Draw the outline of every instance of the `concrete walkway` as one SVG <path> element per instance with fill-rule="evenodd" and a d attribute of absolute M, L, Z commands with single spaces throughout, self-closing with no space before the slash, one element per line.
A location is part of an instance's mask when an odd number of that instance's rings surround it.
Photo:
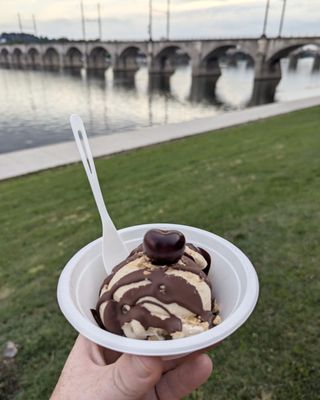
<path fill-rule="evenodd" d="M 148 128 L 123 133 L 119 133 L 96 137 L 90 139 L 90 144 L 94 157 L 100 157 L 172 140 L 197 134 L 229 127 L 237 125 L 299 110 L 320 105 L 320 97 L 314 97 L 295 101 L 280 103 L 275 103 L 268 105 L 255 107 L 243 110 L 224 113 L 218 116 L 192 120 L 192 121 Z M 74 141 L 70 142 L 13 152 L 0 155 L 0 180 L 2 180 L 80 161 L 80 157 Z M 73 138 L 72 132 L 70 127 L 70 138 Z M 91 132 L 87 132 L 89 136 Z"/>

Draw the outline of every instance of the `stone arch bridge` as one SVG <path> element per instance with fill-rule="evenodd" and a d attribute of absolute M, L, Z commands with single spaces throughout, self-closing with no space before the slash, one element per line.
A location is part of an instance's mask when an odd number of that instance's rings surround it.
<path fill-rule="evenodd" d="M 318 47 L 314 62 L 313 70 L 318 70 L 320 66 L 320 37 L 272 38 L 262 38 L 232 39 L 184 40 L 169 41 L 163 40 L 150 42 L 146 41 L 132 41 L 128 42 L 116 41 L 106 41 L 86 42 L 82 41 L 62 43 L 58 42 L 22 44 L 0 44 L 0 66 L 5 68 L 38 69 L 58 70 L 63 69 L 83 69 L 98 71 L 104 71 L 111 67 L 115 73 L 125 73 L 134 74 L 143 62 L 147 63 L 149 74 L 167 77 L 173 73 L 176 67 L 176 60 L 180 54 L 189 59 L 192 70 L 192 75 L 195 79 L 199 77 L 211 77 L 215 83 L 221 74 L 219 60 L 231 49 L 243 54 L 254 66 L 255 74 L 254 92 L 258 95 L 260 90 L 269 91 L 268 95 L 272 101 L 276 87 L 281 78 L 280 60 L 296 53 L 299 48 L 308 45 L 314 45 Z"/>

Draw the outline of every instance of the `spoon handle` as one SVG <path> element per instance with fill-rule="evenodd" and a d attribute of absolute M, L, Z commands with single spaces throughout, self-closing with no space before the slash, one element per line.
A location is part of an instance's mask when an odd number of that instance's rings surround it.
<path fill-rule="evenodd" d="M 83 122 L 79 116 L 73 113 L 70 118 L 71 125 L 75 139 L 87 177 L 89 181 L 100 215 L 103 220 L 110 219 L 110 222 L 113 224 L 108 214 L 103 198 L 98 180 L 94 162 L 87 136 Z"/>
<path fill-rule="evenodd" d="M 94 162 L 89 143 L 83 122 L 79 115 L 73 114 L 70 118 L 70 122 L 75 139 L 87 177 L 89 181 L 100 216 L 103 229 L 103 257 L 105 262 L 106 249 L 112 249 L 114 260 L 118 254 L 119 262 L 123 260 L 128 255 L 128 251 L 120 238 L 118 233 L 112 221 L 106 208 L 97 175 Z M 105 263 L 105 265 L 109 263 Z"/>

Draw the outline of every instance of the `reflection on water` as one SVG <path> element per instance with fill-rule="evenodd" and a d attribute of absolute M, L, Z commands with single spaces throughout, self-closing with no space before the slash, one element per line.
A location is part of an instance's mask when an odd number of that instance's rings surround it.
<path fill-rule="evenodd" d="M 179 67 L 170 78 L 156 77 L 149 79 L 146 67 L 141 68 L 135 75 L 121 74 L 113 75 L 112 70 L 93 74 L 82 71 L 56 72 L 7 70 L 0 70 L 0 153 L 52 143 L 73 140 L 68 120 L 71 113 L 79 113 L 87 125 L 89 135 L 101 135 L 154 125 L 178 122 L 208 116 L 212 116 L 230 109 L 244 108 L 249 105 L 270 102 L 268 87 L 254 85 L 254 73 L 252 68 L 247 68 L 246 63 L 239 62 L 236 68 L 221 65 L 222 74 L 216 83 L 213 78 L 202 78 L 192 79 L 190 67 Z M 282 79 L 276 90 L 276 101 L 282 101 L 320 95 L 320 73 L 311 73 L 313 59 L 300 59 L 296 71 L 288 71 L 288 60 L 282 60 Z"/>

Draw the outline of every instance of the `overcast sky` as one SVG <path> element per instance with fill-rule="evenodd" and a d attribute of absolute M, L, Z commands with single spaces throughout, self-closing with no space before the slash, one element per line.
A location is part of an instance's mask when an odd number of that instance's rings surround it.
<path fill-rule="evenodd" d="M 222 37 L 239 36 L 257 36 L 261 34 L 266 2 L 266 0 L 171 0 L 171 19 L 170 30 L 172 38 Z M 21 15 L 23 31 L 33 34 L 32 19 L 32 13 L 36 16 L 38 34 L 55 38 L 64 36 L 77 39 L 82 38 L 80 1 L 74 0 L 0 0 L 0 32 L 19 32 L 17 13 Z M 102 39 L 147 39 L 148 13 L 149 0 L 101 0 L 102 28 Z M 283 35 L 320 35 L 320 0 L 287 0 L 287 6 L 286 17 L 283 31 Z M 166 12 L 167 0 L 153 0 L 153 35 L 154 39 L 166 36 Z M 96 38 L 98 34 L 97 20 L 97 0 L 83 0 L 85 13 L 87 38 Z M 283 0 L 271 0 L 267 34 L 277 36 Z"/>

